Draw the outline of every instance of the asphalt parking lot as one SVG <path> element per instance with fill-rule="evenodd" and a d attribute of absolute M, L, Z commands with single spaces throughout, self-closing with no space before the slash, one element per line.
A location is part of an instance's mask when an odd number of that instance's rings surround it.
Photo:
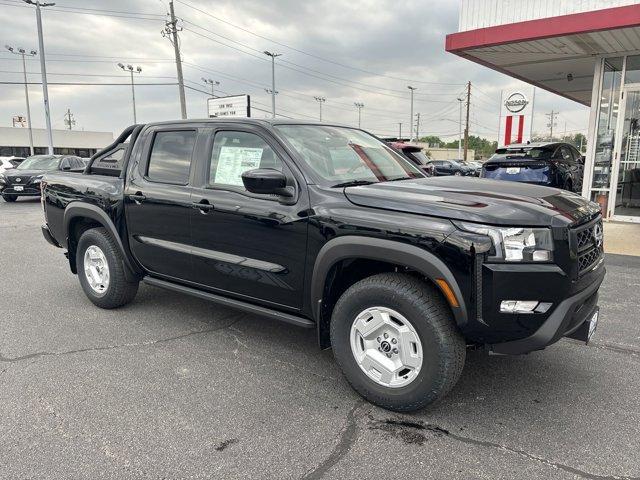
<path fill-rule="evenodd" d="M 0 201 L 0 290 L 0 478 L 350 478 L 564 478 L 611 479 L 640 477 L 640 257 L 607 256 L 608 274 L 601 292 L 601 323 L 593 343 L 587 346 L 564 340 L 545 351 L 521 357 L 498 357 L 470 351 L 462 378 L 451 394 L 443 401 L 414 415 L 400 415 L 377 408 L 359 399 L 339 373 L 330 351 L 319 351 L 313 331 L 300 329 L 143 285 L 134 303 L 111 312 L 96 308 L 87 300 L 61 251 L 49 246 L 40 235 L 42 216 L 38 200 L 20 200 L 13 205 Z"/>

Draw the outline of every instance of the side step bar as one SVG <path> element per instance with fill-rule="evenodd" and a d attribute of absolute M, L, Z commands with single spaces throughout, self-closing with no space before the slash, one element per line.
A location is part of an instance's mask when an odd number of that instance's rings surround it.
<path fill-rule="evenodd" d="M 203 291 L 190 287 L 149 276 L 144 276 L 143 282 L 150 285 L 193 296 L 229 307 L 267 317 L 304 328 L 315 328 L 315 322 L 303 317 L 278 311 L 267 307 L 256 305 L 242 301 Z"/>

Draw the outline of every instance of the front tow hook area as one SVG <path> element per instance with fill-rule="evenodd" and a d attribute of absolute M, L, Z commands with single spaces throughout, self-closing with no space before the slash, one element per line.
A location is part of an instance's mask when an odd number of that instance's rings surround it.
<path fill-rule="evenodd" d="M 41 226 L 41 231 L 43 235 L 43 236 L 48 243 L 58 248 L 62 248 L 62 247 L 55 239 L 52 235 L 47 225 L 45 224 Z"/>
<path fill-rule="evenodd" d="M 588 344 L 591 339 L 595 333 L 597 327 L 599 315 L 599 307 L 595 307 L 591 314 L 587 318 L 575 331 L 565 336 L 568 338 L 574 339 Z"/>

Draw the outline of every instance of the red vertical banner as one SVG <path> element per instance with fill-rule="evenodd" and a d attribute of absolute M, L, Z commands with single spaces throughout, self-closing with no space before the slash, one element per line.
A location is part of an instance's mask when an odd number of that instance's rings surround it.
<path fill-rule="evenodd" d="M 511 144 L 511 136 L 512 126 L 513 116 L 509 115 L 510 116 L 506 116 L 505 130 L 504 143 L 505 146 Z"/>
<path fill-rule="evenodd" d="M 523 139 L 524 126 L 525 120 L 525 116 L 523 115 L 519 115 L 518 131 L 517 138 L 517 143 L 522 143 Z"/>

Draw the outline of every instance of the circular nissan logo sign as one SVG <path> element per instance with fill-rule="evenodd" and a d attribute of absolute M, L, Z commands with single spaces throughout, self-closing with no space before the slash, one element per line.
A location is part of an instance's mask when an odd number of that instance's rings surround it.
<path fill-rule="evenodd" d="M 515 92 L 510 95 L 507 99 L 504 104 L 507 109 L 508 110 L 513 113 L 517 113 L 522 111 L 527 106 L 529 102 L 523 94 L 519 92 Z"/>

